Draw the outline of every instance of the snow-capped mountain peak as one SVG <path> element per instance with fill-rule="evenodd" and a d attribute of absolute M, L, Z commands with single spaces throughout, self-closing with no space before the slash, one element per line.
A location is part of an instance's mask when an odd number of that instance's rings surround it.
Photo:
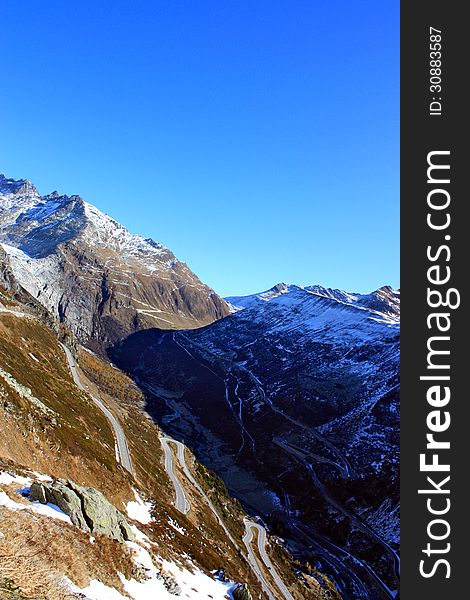
<path fill-rule="evenodd" d="M 10 266 L 20 284 L 58 318 L 66 322 L 83 341 L 87 341 L 90 336 L 115 340 L 133 331 L 151 326 L 163 327 L 199 327 L 228 314 L 229 310 L 225 302 L 206 286 L 166 247 L 150 239 L 130 233 L 123 225 L 77 195 L 62 195 L 55 191 L 42 197 L 32 183 L 26 180 L 15 180 L 0 176 L 0 241 L 9 257 Z"/>
<path fill-rule="evenodd" d="M 173 254 L 163 245 L 154 241 L 149 238 L 146 239 L 141 236 L 132 234 L 123 226 L 106 214 L 88 202 L 84 202 L 84 210 L 87 221 L 85 236 L 90 242 L 108 249 L 112 248 L 116 251 L 122 254 L 123 257 L 128 259 L 132 258 L 136 260 L 140 259 L 142 263 L 142 267 L 152 270 L 156 270 L 155 260 L 161 261 L 164 260 L 164 266 L 170 269 L 176 259 Z"/>
<path fill-rule="evenodd" d="M 39 258 L 47 256 L 53 252 L 59 244 L 72 240 L 82 233 L 86 241 L 90 244 L 123 254 L 125 258 L 139 259 L 143 268 L 155 269 L 155 260 L 164 258 L 163 268 L 170 268 L 174 257 L 163 245 L 137 235 L 133 235 L 122 225 L 77 195 L 62 195 L 55 191 L 44 196 L 40 195 L 32 183 L 27 180 L 7 179 L 3 174 L 0 178 L 0 225 L 3 230 L 0 240 L 22 250 L 31 257 Z"/>
<path fill-rule="evenodd" d="M 19 214 L 35 205 L 40 198 L 38 191 L 30 181 L 24 179 L 16 180 L 8 178 L 3 174 L 0 174 L 0 227 L 14 221 Z"/>

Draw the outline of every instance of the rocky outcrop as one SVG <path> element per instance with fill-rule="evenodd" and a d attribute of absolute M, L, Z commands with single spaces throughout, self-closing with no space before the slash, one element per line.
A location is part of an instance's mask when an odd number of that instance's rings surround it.
<path fill-rule="evenodd" d="M 236 600 L 252 600 L 252 595 L 248 588 L 245 584 L 240 584 L 232 593 L 233 599 Z"/>
<path fill-rule="evenodd" d="M 50 503 L 54 504 L 70 517 L 72 523 L 81 529 L 92 534 L 106 536 L 121 542 L 134 540 L 135 536 L 124 516 L 105 498 L 103 494 L 94 488 L 80 486 L 70 481 L 59 479 L 52 483 L 44 482 L 33 482 L 30 489 L 30 501 L 38 501 L 44 504 Z"/>

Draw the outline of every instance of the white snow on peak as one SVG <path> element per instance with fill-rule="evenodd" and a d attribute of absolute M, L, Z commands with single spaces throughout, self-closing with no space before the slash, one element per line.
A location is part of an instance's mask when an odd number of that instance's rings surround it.
<path fill-rule="evenodd" d="M 36 206 L 40 200 L 40 196 L 36 189 L 28 180 L 17 180 L 8 179 L 0 174 L 0 228 L 14 223 L 19 215 Z"/>
<path fill-rule="evenodd" d="M 355 302 L 361 294 L 351 293 L 338 289 L 327 288 L 323 286 L 319 285 L 314 285 L 312 286 L 308 286 L 303 289 L 309 292 L 321 296 L 350 304 Z"/>
<path fill-rule="evenodd" d="M 22 180 L 24 179 L 16 180 L 11 178 L 7 178 L 5 175 L 0 173 L 0 207 L 2 201 L 1 197 L 10 195 L 15 194 L 21 195 L 27 193 L 34 193 L 37 195 L 39 194 L 33 184 L 28 180 Z"/>
<path fill-rule="evenodd" d="M 33 207 L 31 207 L 27 213 L 28 218 L 31 220 L 38 221 L 38 222 L 43 221 L 54 214 L 61 206 L 62 202 L 55 199 L 49 198 L 44 199 L 40 199 Z"/>
<path fill-rule="evenodd" d="M 291 284 L 281 283 L 262 293 L 239 297 L 228 297 L 226 300 L 234 313 L 244 310 L 254 309 L 263 314 L 263 305 L 272 303 L 293 310 L 302 306 L 302 322 L 311 311 L 311 307 L 305 312 L 306 306 L 313 307 L 315 298 L 332 301 L 337 308 L 343 307 L 370 313 L 366 315 L 384 322 L 399 323 L 400 292 L 387 286 L 368 294 L 350 293 L 342 290 L 329 288 L 317 285 L 303 287 Z"/>
<path fill-rule="evenodd" d="M 23 261 L 31 260 L 29 256 L 23 251 L 10 245 L 3 242 L 2 243 L 1 241 L 0 246 L 10 257 L 14 257 L 19 260 L 25 260 Z"/>
<path fill-rule="evenodd" d="M 166 247 L 160 244 L 145 239 L 141 236 L 132 234 L 123 226 L 88 202 L 84 202 L 85 212 L 88 222 L 85 235 L 91 240 L 99 245 L 108 246 L 111 244 L 114 249 L 118 250 L 124 254 L 139 257 L 145 254 L 160 256 L 169 251 Z"/>
<path fill-rule="evenodd" d="M 90 247 L 107 254 L 110 261 L 121 264 L 128 261 L 136 263 L 147 272 L 166 271 L 174 267 L 178 261 L 164 245 L 131 233 L 115 220 L 78 196 L 69 196 L 60 195 L 56 192 L 42 197 L 30 181 L 7 179 L 4 175 L 0 175 L 0 239 L 17 247 L 22 247 L 21 242 L 24 236 L 36 230 L 43 235 L 36 235 L 38 245 L 45 241 L 50 245 L 46 230 L 53 227 L 61 231 L 68 220 L 73 220 L 75 224 L 71 228 L 71 234 L 74 239 L 83 241 Z"/>
<path fill-rule="evenodd" d="M 261 302 L 268 302 L 284 294 L 287 294 L 292 291 L 299 289 L 298 286 L 284 283 L 280 283 L 262 293 L 245 296 L 237 296 L 224 298 L 233 309 L 233 313 L 246 308 L 251 308 L 257 305 Z"/>
<path fill-rule="evenodd" d="M 289 284 L 280 283 L 269 290 L 261 293 L 258 297 L 264 301 L 269 301 L 280 296 L 280 295 L 288 293 L 297 287 Z"/>

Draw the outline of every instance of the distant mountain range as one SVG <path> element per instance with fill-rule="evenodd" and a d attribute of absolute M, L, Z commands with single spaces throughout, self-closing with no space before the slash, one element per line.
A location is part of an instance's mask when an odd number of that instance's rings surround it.
<path fill-rule="evenodd" d="M 304 287 L 281 283 L 262 293 L 222 299 L 161 244 L 135 235 L 78 196 L 51 194 L 42 197 L 29 181 L 8 179 L 0 174 L 0 285 L 57 331 L 67 343 L 96 352 L 111 370 L 133 378 L 147 413 L 169 434 L 192 449 L 199 461 L 219 475 L 233 496 L 285 541 L 292 555 L 304 565 L 303 572 L 326 573 L 345 599 L 392 599 L 398 587 L 399 509 L 399 291 L 387 286 L 365 295 L 315 285 Z M 94 355 L 82 351 L 83 365 Z"/>

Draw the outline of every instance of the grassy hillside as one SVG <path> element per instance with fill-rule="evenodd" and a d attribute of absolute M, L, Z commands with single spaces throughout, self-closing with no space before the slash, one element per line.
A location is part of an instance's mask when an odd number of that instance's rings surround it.
<path fill-rule="evenodd" d="M 206 573 L 223 568 L 229 580 L 247 583 L 255 598 L 264 598 L 261 587 L 241 553 L 244 515 L 240 505 L 230 497 L 220 480 L 196 461 L 188 450 L 187 462 L 202 487 L 212 500 L 236 542 L 237 548 L 232 544 L 199 491 L 187 482 L 186 492 L 191 504 L 191 511 L 184 516 L 173 507 L 174 489 L 165 469 L 158 427 L 145 412 L 145 400 L 140 391 L 127 376 L 99 357 L 80 348 L 76 351 L 82 381 L 90 392 L 102 400 L 122 424 L 126 434 L 136 473 L 135 480 L 116 460 L 113 432 L 107 419 L 87 394 L 79 389 L 73 380 L 58 336 L 70 336 L 66 330 L 54 330 L 28 306 L 17 301 L 5 287 L 0 292 L 0 461 L 0 471 L 30 475 L 34 471 L 98 489 L 123 513 L 127 502 L 135 500 L 135 491 L 143 499 L 152 503 L 152 521 L 148 524 L 136 523 L 152 543 L 152 553 L 161 558 L 185 564 L 189 560 Z M 129 578 L 137 575 L 128 547 L 102 536 L 91 543 L 88 535 L 69 524 L 32 514 L 27 509 L 14 512 L 0 505 L 0 578 L 0 598 L 29 598 L 61 600 L 67 596 L 59 582 L 63 574 L 82 589 L 94 578 L 123 592 L 118 572 Z M 334 597 L 327 584 L 320 585 L 315 577 L 298 577 L 288 555 L 278 543 L 269 545 L 273 561 L 290 588 L 295 599 Z M 11 486 L 0 485 L 0 492 L 13 502 L 26 503 Z"/>

